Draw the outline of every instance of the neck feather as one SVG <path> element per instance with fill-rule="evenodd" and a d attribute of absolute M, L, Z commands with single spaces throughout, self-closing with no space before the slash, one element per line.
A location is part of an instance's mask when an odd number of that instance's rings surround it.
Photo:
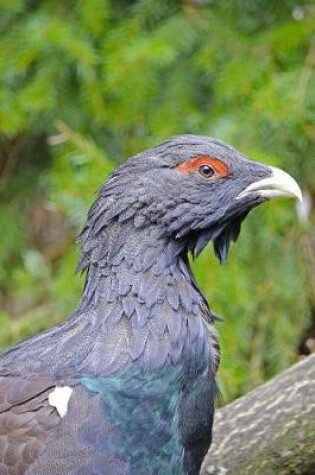
<path fill-rule="evenodd" d="M 142 228 L 133 229 L 131 233 L 116 222 L 110 229 L 106 228 L 106 240 L 97 242 L 90 246 L 89 263 L 85 288 L 80 307 L 81 311 L 92 316 L 92 323 L 96 336 L 94 350 L 84 363 L 89 367 L 102 362 L 102 371 L 104 375 L 104 351 L 106 351 L 106 363 L 109 373 L 120 370 L 132 361 L 145 367 L 156 368 L 185 361 L 188 366 L 197 364 L 199 354 L 203 362 L 211 358 L 214 368 L 218 362 L 218 347 L 213 326 L 213 320 L 205 299 L 197 288 L 192 275 L 183 245 L 175 241 L 161 237 L 158 227 Z"/>
<path fill-rule="evenodd" d="M 210 361 L 215 372 L 219 359 L 218 346 L 210 312 L 205 300 L 196 286 L 184 250 L 176 244 L 160 237 L 157 229 L 139 229 L 129 233 L 115 227 L 106 231 L 108 241 L 89 242 L 87 246 L 90 250 L 85 289 L 79 307 L 67 322 L 22 344 L 7 354 L 8 362 L 12 357 L 15 362 L 19 361 L 20 369 L 36 372 L 49 362 L 51 374 L 57 377 L 71 377 L 75 367 L 75 375 L 97 375 L 104 376 L 113 374 L 135 364 L 140 368 L 158 369 L 167 366 L 181 366 L 183 371 L 193 379 L 197 372 L 203 371 Z M 26 352 L 31 356 L 26 359 Z"/>

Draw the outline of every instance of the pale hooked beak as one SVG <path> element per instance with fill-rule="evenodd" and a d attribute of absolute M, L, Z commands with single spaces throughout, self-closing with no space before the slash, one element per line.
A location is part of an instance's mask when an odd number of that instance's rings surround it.
<path fill-rule="evenodd" d="M 259 180 L 255 182 L 250 185 L 238 195 L 236 199 L 240 199 L 254 192 L 267 199 L 270 199 L 280 197 L 290 197 L 297 198 L 300 202 L 303 199 L 301 190 L 294 178 L 289 175 L 289 174 L 278 168 L 269 166 L 272 172 L 270 177 Z"/>

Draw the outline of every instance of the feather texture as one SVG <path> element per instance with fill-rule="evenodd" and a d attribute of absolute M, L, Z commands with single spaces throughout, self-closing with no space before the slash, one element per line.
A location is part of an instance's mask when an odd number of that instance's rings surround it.
<path fill-rule="evenodd" d="M 100 191 L 97 199 L 89 210 L 87 222 L 79 237 L 82 252 L 77 271 L 86 272 L 84 291 L 77 309 L 64 324 L 33 337 L 0 357 L 0 474 L 65 475 L 87 475 L 103 473 L 110 475 L 197 475 L 210 443 L 214 408 L 215 377 L 220 357 L 218 341 L 213 326 L 215 318 L 198 288 L 189 265 L 188 252 L 198 255 L 209 241 L 213 242 L 215 253 L 222 262 L 227 256 L 230 244 L 238 238 L 242 221 L 251 209 L 264 200 L 256 193 L 239 201 L 235 198 L 255 180 L 270 176 L 270 168 L 249 161 L 228 145 L 210 137 L 182 136 L 170 140 L 132 158 L 114 172 Z M 206 179 L 189 165 L 197 157 L 211 157 L 227 171 L 223 176 Z M 55 387 L 66 387 L 71 395 L 65 404 L 49 405 Z"/>

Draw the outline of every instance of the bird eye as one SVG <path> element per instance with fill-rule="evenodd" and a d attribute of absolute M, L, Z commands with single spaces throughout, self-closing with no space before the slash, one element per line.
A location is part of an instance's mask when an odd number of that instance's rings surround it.
<path fill-rule="evenodd" d="M 198 172 L 205 178 L 209 178 L 213 176 L 215 172 L 213 168 L 211 166 L 207 165 L 202 165 L 201 167 L 200 165 Z"/>

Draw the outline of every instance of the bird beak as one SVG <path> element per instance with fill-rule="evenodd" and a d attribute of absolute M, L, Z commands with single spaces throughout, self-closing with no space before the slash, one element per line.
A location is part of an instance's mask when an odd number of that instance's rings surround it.
<path fill-rule="evenodd" d="M 280 197 L 292 197 L 297 199 L 301 202 L 303 198 L 301 190 L 299 186 L 295 180 L 289 174 L 278 168 L 274 167 L 269 167 L 272 172 L 271 176 L 267 178 L 259 180 L 251 184 L 244 190 L 238 195 L 236 199 L 241 199 L 248 195 L 253 193 L 257 193 L 264 198 L 269 199 Z"/>

